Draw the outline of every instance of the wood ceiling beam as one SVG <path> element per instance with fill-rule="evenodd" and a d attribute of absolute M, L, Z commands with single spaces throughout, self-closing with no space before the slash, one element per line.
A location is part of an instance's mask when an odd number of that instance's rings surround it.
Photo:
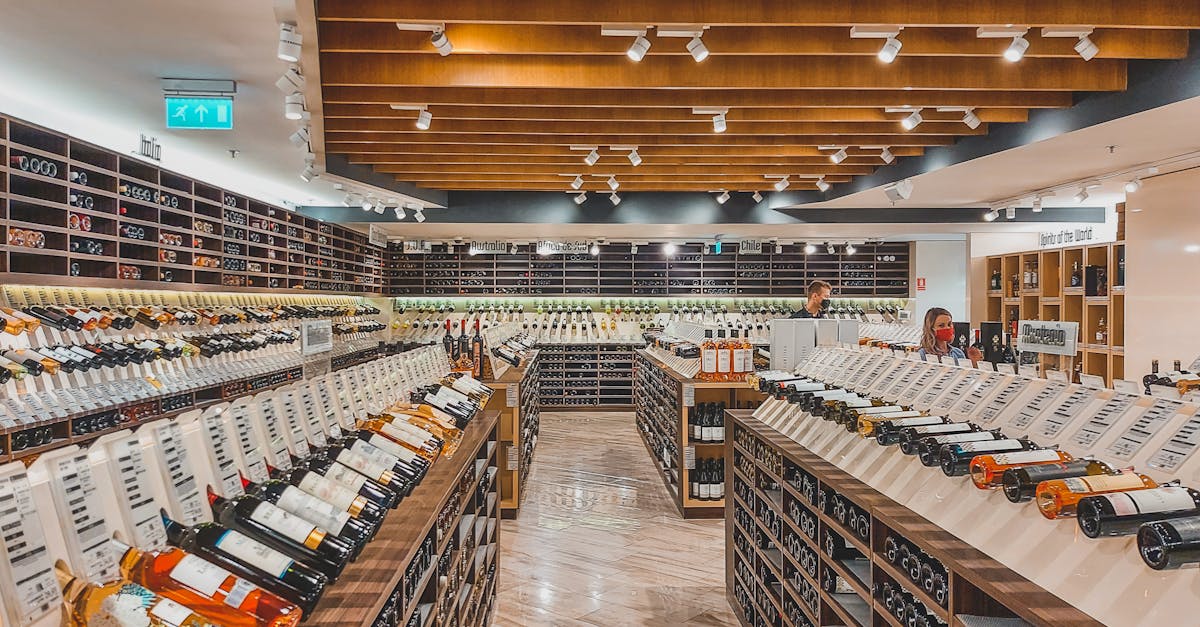
<path fill-rule="evenodd" d="M 400 21 L 443 23 L 473 22 L 484 23 L 575 24 L 637 23 L 648 24 L 847 26 L 858 24 L 897 24 L 911 26 L 971 26 L 983 24 L 1086 25 L 1105 27 L 1200 29 L 1200 3 L 1175 0 L 1140 0 L 1136 3 L 1087 0 L 1061 0 L 1054 2 L 1015 2 L 1008 0 L 965 2 L 958 0 L 923 0 L 919 2 L 892 2 L 881 0 L 862 0 L 855 2 L 830 2 L 786 0 L 762 0 L 755 2 L 680 2 L 676 0 L 642 0 L 638 2 L 597 3 L 592 0 L 549 0 L 537 2 L 453 2 L 431 3 L 424 0 L 321 0 L 317 13 L 321 20 L 344 19 L 393 22 Z"/>
<path fill-rule="evenodd" d="M 390 144 L 377 146 L 359 143 L 327 143 L 326 150 L 336 154 L 352 154 L 356 156 L 427 156 L 431 162 L 445 155 L 466 156 L 473 158 L 477 156 L 541 156 L 568 157 L 576 162 L 582 159 L 582 153 L 571 151 L 567 145 L 527 144 L 501 145 L 469 145 L 460 143 L 426 144 Z M 643 157 L 703 158 L 795 158 L 816 157 L 827 158 L 827 152 L 817 150 L 816 146 L 798 146 L 794 145 L 774 146 L 681 146 L 643 145 L 638 148 Z M 918 156 L 924 154 L 924 148 L 920 146 L 892 146 L 891 151 L 897 156 Z M 879 151 L 849 147 L 848 152 L 850 158 L 860 155 L 877 155 Z M 611 153 L 606 145 L 598 148 L 604 160 Z M 611 152 L 612 156 L 624 158 L 620 152 Z"/>
<path fill-rule="evenodd" d="M 431 110 L 438 120 L 522 120 L 593 121 L 687 121 L 709 123 L 708 118 L 693 114 L 690 107 L 661 108 L 639 107 L 566 107 L 459 105 L 432 105 Z M 728 122 L 896 122 L 905 117 L 906 113 L 885 113 L 882 108 L 734 108 L 727 113 Z M 402 119 L 410 122 L 416 116 L 411 112 L 397 111 L 384 104 L 332 104 L 324 107 L 325 120 L 356 119 Z M 1028 121 L 1028 110 L 1015 108 L 981 108 L 974 111 L 984 123 L 1000 122 L 1013 123 Z M 931 109 L 921 112 L 926 121 L 960 121 L 963 114 L 956 112 L 941 112 Z"/>
<path fill-rule="evenodd" d="M 577 169 L 584 165 L 579 155 L 549 156 L 447 154 L 422 154 L 414 155 L 392 154 L 362 154 L 355 153 L 346 155 L 350 163 L 381 166 L 399 166 L 406 165 L 435 167 L 439 164 L 494 166 L 509 165 L 532 166 L 554 166 L 560 168 L 572 168 Z M 829 163 L 828 157 L 820 156 L 798 157 L 754 156 L 730 156 L 706 155 L 689 157 L 657 156 L 651 158 L 654 165 L 693 166 L 729 165 L 734 166 L 788 166 L 821 165 Z M 840 166 L 860 165 L 875 166 L 884 164 L 874 150 L 874 154 L 848 157 Z M 622 159 L 624 155 L 614 155 L 611 159 Z M 602 157 L 602 163 L 610 160 L 606 157 Z"/>
<path fill-rule="evenodd" d="M 881 109 L 886 106 L 963 106 L 997 108 L 1065 108 L 1073 105 L 1073 94 L 1063 91 L 988 91 L 957 89 L 939 90 L 824 90 L 802 89 L 764 91 L 739 89 L 684 90 L 680 89 L 559 89 L 464 87 L 337 86 L 325 85 L 322 90 L 326 104 L 368 104 L 419 103 L 433 105 L 490 105 L 532 107 L 667 107 L 719 106 L 734 108 L 810 108 L 843 107 Z"/>
<path fill-rule="evenodd" d="M 474 182 L 470 183 L 450 182 L 440 183 L 426 182 L 418 186 L 426 189 L 476 191 L 488 190 L 511 191 L 535 191 L 566 192 L 574 195 L 582 191 L 607 195 L 612 191 L 605 185 L 592 185 L 582 190 L 571 190 L 560 184 L 515 182 Z M 622 196 L 630 192 L 660 192 L 675 191 L 708 192 L 718 190 L 723 186 L 732 192 L 773 191 L 773 182 L 765 179 L 758 182 L 733 184 L 729 183 L 681 183 L 623 184 L 616 192 Z M 805 180 L 791 180 L 788 191 L 816 190 L 815 179 Z"/>
<path fill-rule="evenodd" d="M 1015 64 L 999 59 L 901 57 L 889 66 L 867 57 L 805 56 L 752 57 L 712 56 L 701 65 L 686 57 L 651 57 L 639 64 L 623 58 L 599 56 L 533 57 L 510 55 L 452 55 L 448 56 L 338 53 L 330 52 L 322 54 L 322 85 L 368 85 L 466 87 L 567 88 L 758 89 L 927 89 L 1113 91 L 1126 88 L 1126 62 L 1118 60 L 1025 59 Z"/>
<path fill-rule="evenodd" d="M 840 175 L 864 175 L 872 173 L 880 163 L 865 165 L 834 164 L 827 159 L 822 164 L 773 166 L 716 164 L 675 166 L 644 163 L 635 167 L 626 160 L 622 163 L 611 161 L 607 164 L 590 167 L 580 161 L 572 165 L 474 164 L 407 164 L 375 165 L 376 172 L 400 175 L 446 175 L 507 174 L 519 179 L 527 175 L 544 175 L 555 176 L 568 174 L 560 180 L 568 183 L 576 174 L 584 178 L 616 176 L 653 177 L 738 175 L 760 176 L 767 174 L 783 174 L 794 173 Z"/>
<path fill-rule="evenodd" d="M 456 54 L 548 55 L 603 55 L 624 56 L 630 42 L 625 38 L 603 36 L 595 25 L 493 24 L 458 23 L 447 29 Z M 709 28 L 702 37 L 714 56 L 741 55 L 839 55 L 876 56 L 882 41 L 850 38 L 847 27 L 738 26 Z M 437 53 L 429 41 L 429 33 L 397 30 L 392 22 L 323 21 L 319 25 L 319 43 L 321 52 Z M 1090 37 L 1101 48 L 1097 58 L 1128 59 L 1168 59 L 1185 57 L 1188 49 L 1188 31 L 1181 30 L 1097 29 Z M 976 37 L 974 28 L 909 28 L 902 31 L 903 56 L 1000 56 L 1007 42 Z M 1035 28 L 1026 36 L 1031 45 L 1025 56 L 1032 58 L 1078 58 L 1072 38 L 1042 38 Z M 689 56 L 682 39 L 655 38 L 649 55 Z"/>
<path fill-rule="evenodd" d="M 326 133 L 326 142 L 337 144 L 393 145 L 461 143 L 471 145 L 537 144 L 567 146 L 576 145 L 628 145 L 645 146 L 816 146 L 836 143 L 851 146 L 877 145 L 898 146 L 918 146 L 949 145 L 955 142 L 954 136 L 942 136 L 898 134 L 860 135 L 838 135 L 835 143 L 830 135 L 811 135 L 789 136 L 708 134 L 704 135 L 550 135 L 487 135 L 429 132 L 407 134 L 393 133 Z M 357 148 L 338 152 L 361 152 Z"/>
<path fill-rule="evenodd" d="M 685 121 L 600 122 L 537 120 L 443 120 L 434 113 L 431 130 L 441 133 L 457 133 L 487 135 L 529 134 L 534 135 L 597 135 L 620 134 L 651 135 L 714 135 L 711 115 L 695 115 Z M 741 122 L 729 121 L 725 136 L 744 135 L 814 135 L 883 134 L 902 132 L 913 135 L 984 135 L 987 131 L 986 123 L 972 130 L 961 122 L 925 122 L 910 131 L 904 131 L 898 121 L 874 122 Z M 415 128 L 415 114 L 409 118 L 353 120 L 349 119 L 326 120 L 325 132 L 408 134 L 428 132 Z"/>

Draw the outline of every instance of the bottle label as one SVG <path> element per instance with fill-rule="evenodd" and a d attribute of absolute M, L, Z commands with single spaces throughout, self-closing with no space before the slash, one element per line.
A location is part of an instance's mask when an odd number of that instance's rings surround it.
<path fill-rule="evenodd" d="M 1060 455 L 1058 451 L 1050 449 L 1040 450 L 1000 454 L 993 456 L 992 461 L 997 465 L 1002 466 L 1018 464 L 1027 464 L 1058 461 L 1060 460 Z"/>
<path fill-rule="evenodd" d="M 302 491 L 329 503 L 342 510 L 347 511 L 354 506 L 357 495 L 344 487 L 310 471 L 305 476 L 300 482 L 299 487 Z"/>
<path fill-rule="evenodd" d="M 327 530 L 335 535 L 341 535 L 345 525 L 351 517 L 347 512 L 338 510 L 335 506 L 294 487 L 288 486 L 279 497 L 275 504 L 282 509 L 316 524 L 317 526 Z"/>
<path fill-rule="evenodd" d="M 1178 487 L 1165 487 L 1156 489 L 1136 490 L 1101 495 L 1110 502 L 1116 514 L 1126 516 L 1140 514 L 1197 509 L 1197 504 L 1186 488 Z"/>
<path fill-rule="evenodd" d="M 971 427 L 958 423 L 947 423 L 943 424 L 936 424 L 928 426 L 914 427 L 914 433 L 919 435 L 954 432 L 960 431 L 965 428 L 969 429 Z"/>
<path fill-rule="evenodd" d="M 261 502 L 250 515 L 250 519 L 263 525 L 277 532 L 281 535 L 300 544 L 313 548 L 320 542 L 319 538 L 314 541 L 314 536 L 323 536 L 314 525 L 268 502 Z"/>
<path fill-rule="evenodd" d="M 394 454 L 389 450 L 384 450 L 373 444 L 357 438 L 350 447 L 351 451 L 363 456 L 377 464 L 381 465 L 385 465 L 390 468 L 400 461 L 410 461 L 417 456 L 415 453 L 397 445 L 393 445 L 399 453 L 403 453 L 404 456 Z M 386 439 L 373 436 L 373 441 Z"/>
<path fill-rule="evenodd" d="M 701 372 L 708 373 L 712 373 L 717 371 L 717 349 L 704 349 L 701 353 L 702 358 L 701 367 Z"/>
<path fill-rule="evenodd" d="M 906 427 L 933 426 L 942 424 L 943 418 L 938 416 L 921 416 L 923 417 L 907 418 L 892 420 L 887 423 L 891 426 L 899 428 Z"/>
<path fill-rule="evenodd" d="M 373 434 L 367 444 L 374 448 L 399 459 L 410 461 L 417 457 L 416 453 L 395 442 L 379 434 Z M 361 452 L 359 445 L 355 444 L 351 448 L 357 452 Z"/>
<path fill-rule="evenodd" d="M 242 605 L 251 593 L 259 588 L 250 582 L 241 578 L 237 578 L 233 586 L 225 597 L 224 604 L 227 606 L 241 609 Z"/>
<path fill-rule="evenodd" d="M 703 426 L 701 429 L 701 441 L 708 441 L 712 439 L 712 426 Z"/>
<path fill-rule="evenodd" d="M 335 462 L 329 468 L 325 475 L 326 478 L 353 490 L 358 491 L 367 481 L 366 477 L 347 467 L 339 463 Z"/>
<path fill-rule="evenodd" d="M 722 426 L 717 426 L 713 428 L 714 436 L 713 440 L 719 442 L 725 440 L 725 428 Z"/>
<path fill-rule="evenodd" d="M 918 417 L 922 416 L 921 412 L 917 411 L 900 411 L 874 415 L 870 418 L 874 420 L 889 421 L 894 421 L 898 419 L 902 419 Z M 940 422 L 940 417 L 930 417 L 935 421 Z M 937 424 L 936 423 L 924 423 L 927 424 Z"/>
<path fill-rule="evenodd" d="M 1103 492 L 1141 488 L 1146 487 L 1142 478 L 1137 473 L 1124 473 L 1117 475 L 1101 475 L 1071 478 L 1067 478 L 1063 480 L 1068 490 L 1074 493 Z"/>
<path fill-rule="evenodd" d="M 362 456 L 342 448 L 337 455 L 336 461 L 366 476 L 374 479 L 378 481 L 388 478 L 391 474 L 390 469 L 374 463 L 368 459 Z"/>
<path fill-rule="evenodd" d="M 193 613 L 189 608 L 168 599 L 162 598 L 149 610 L 150 615 L 157 618 L 171 626 L 176 627 L 185 623 L 188 619 L 193 617 Z"/>
<path fill-rule="evenodd" d="M 995 439 L 993 434 L 989 432 L 967 432 L 948 435 L 938 436 L 931 439 L 934 442 L 941 444 L 946 444 L 964 442 L 974 442 Z"/>
<path fill-rule="evenodd" d="M 702 482 L 699 486 L 699 498 L 703 500 L 711 499 L 711 484 L 706 482 Z"/>
<path fill-rule="evenodd" d="M 408 441 L 415 446 L 421 447 L 425 447 L 431 444 L 431 441 L 434 436 L 429 432 L 416 426 L 407 421 L 408 416 L 395 416 L 392 423 L 383 423 L 388 427 L 398 432 L 407 434 Z"/>
<path fill-rule="evenodd" d="M 222 583 L 232 576 L 230 572 L 195 555 L 189 554 L 183 557 L 170 572 L 169 577 L 180 584 L 208 598 L 214 598 Z"/>
<path fill-rule="evenodd" d="M 405 443 L 418 448 L 424 448 L 426 440 L 420 439 L 412 433 L 393 424 L 384 422 L 380 424 L 379 432 L 400 442 Z"/>
<path fill-rule="evenodd" d="M 240 533 L 231 530 L 225 532 L 215 543 L 216 548 L 242 562 L 268 574 L 277 579 L 281 579 L 294 562 L 287 556 Z"/>
<path fill-rule="evenodd" d="M 1022 446 L 1021 442 L 1017 440 L 993 440 L 989 441 L 982 441 L 962 444 L 958 447 L 960 451 L 965 452 L 988 451 L 1016 451 L 1021 450 Z"/>
<path fill-rule="evenodd" d="M 729 373 L 731 370 L 731 351 L 727 349 L 717 351 L 717 371 L 721 373 Z"/>

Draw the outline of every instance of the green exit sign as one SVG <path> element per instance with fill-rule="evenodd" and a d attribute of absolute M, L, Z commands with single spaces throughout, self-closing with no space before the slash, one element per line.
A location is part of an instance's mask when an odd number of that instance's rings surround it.
<path fill-rule="evenodd" d="M 233 99 L 222 97 L 173 97 L 169 96 L 165 98 L 166 128 L 174 129 L 232 130 L 233 126 Z"/>

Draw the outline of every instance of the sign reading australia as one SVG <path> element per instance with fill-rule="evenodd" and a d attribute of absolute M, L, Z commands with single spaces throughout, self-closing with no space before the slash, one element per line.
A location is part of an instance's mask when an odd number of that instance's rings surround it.
<path fill-rule="evenodd" d="M 1019 322 L 1019 332 L 1017 349 L 1022 352 L 1032 352 L 1045 354 L 1075 356 L 1080 323 L 1074 322 L 1048 321 L 1029 320 Z"/>

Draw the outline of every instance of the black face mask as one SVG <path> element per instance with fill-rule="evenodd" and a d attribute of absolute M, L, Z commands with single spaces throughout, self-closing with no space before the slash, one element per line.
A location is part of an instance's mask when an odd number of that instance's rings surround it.
<path fill-rule="evenodd" d="M 831 303 L 830 299 L 822 299 L 820 305 L 822 310 L 829 310 L 831 306 Z"/>

